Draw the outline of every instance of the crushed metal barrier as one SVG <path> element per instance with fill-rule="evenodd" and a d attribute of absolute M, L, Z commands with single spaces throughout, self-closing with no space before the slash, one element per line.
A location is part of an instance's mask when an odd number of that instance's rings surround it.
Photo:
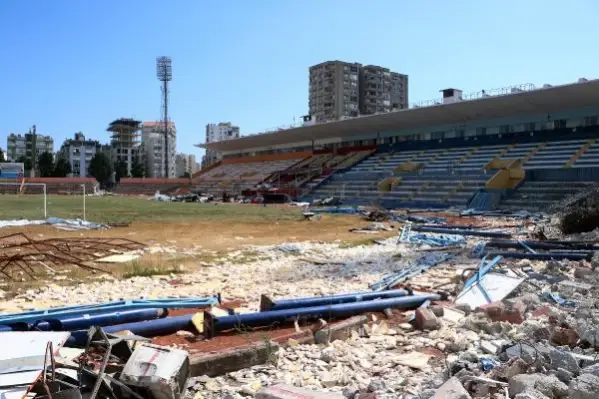
<path fill-rule="evenodd" d="M 449 260 L 455 257 L 455 255 L 450 253 L 440 253 L 437 252 L 424 255 L 415 261 L 411 261 L 398 270 L 384 277 L 380 280 L 370 285 L 370 289 L 374 291 L 380 291 L 387 290 L 396 286 L 417 275 L 418 275 L 431 268 Z"/>

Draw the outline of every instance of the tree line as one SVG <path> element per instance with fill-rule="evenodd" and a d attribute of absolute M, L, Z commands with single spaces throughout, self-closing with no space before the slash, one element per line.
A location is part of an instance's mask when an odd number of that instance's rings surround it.
<path fill-rule="evenodd" d="M 111 183 L 114 175 L 114 183 L 118 183 L 122 177 L 133 177 L 140 178 L 145 177 L 145 171 L 142 163 L 136 158 L 134 158 L 131 167 L 131 173 L 128 175 L 126 162 L 121 161 L 113 164 L 108 155 L 102 152 L 98 152 L 91 158 L 89 166 L 89 175 L 93 177 L 102 185 L 107 185 Z M 71 164 L 64 157 L 57 157 L 56 161 L 51 153 L 45 151 L 37 158 L 37 170 L 40 177 L 67 177 L 72 171 Z M 16 162 L 24 164 L 24 169 L 29 170 L 33 169 L 32 159 L 21 155 Z M 0 162 L 6 162 L 4 155 L 0 148 Z"/>

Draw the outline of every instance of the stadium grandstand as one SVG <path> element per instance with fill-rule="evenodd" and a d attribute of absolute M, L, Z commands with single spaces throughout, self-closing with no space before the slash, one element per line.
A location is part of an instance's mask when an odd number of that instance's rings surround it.
<path fill-rule="evenodd" d="M 203 192 L 253 195 L 276 192 L 304 201 L 338 196 L 345 204 L 379 205 L 386 207 L 471 207 L 481 209 L 541 209 L 599 180 L 599 80 L 580 79 L 577 83 L 556 86 L 544 85 L 541 89 L 528 84 L 465 96 L 457 89 L 443 90 L 443 98 L 404 110 L 294 128 L 223 141 L 197 145 L 219 152 L 223 160 L 193 175 L 193 186 Z"/>

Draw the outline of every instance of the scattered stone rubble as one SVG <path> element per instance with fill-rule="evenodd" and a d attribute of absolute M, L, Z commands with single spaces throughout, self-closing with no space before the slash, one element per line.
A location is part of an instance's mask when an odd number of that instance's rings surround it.
<path fill-rule="evenodd" d="M 257 396 L 263 388 L 281 384 L 337 394 L 345 398 L 418 398 L 453 399 L 486 398 L 500 399 L 557 398 L 591 399 L 599 397 L 599 272 L 594 261 L 506 261 L 500 268 L 534 271 L 527 280 L 505 299 L 472 310 L 467 306 L 444 302 L 404 313 L 404 322 L 375 316 L 347 340 L 304 345 L 292 340 L 273 355 L 269 363 L 215 377 L 200 376 L 190 380 L 187 399 L 237 399 Z M 306 243 L 247 249 L 230 254 L 221 264 L 208 264 L 193 273 L 171 276 L 139 277 L 117 282 L 107 276 L 103 281 L 66 288 L 53 285 L 39 291 L 26 292 L 11 301 L 14 307 L 26 309 L 42 302 L 55 303 L 101 301 L 132 297 L 200 296 L 221 292 L 225 300 L 244 300 L 250 310 L 257 310 L 260 293 L 278 297 L 295 297 L 367 290 L 369 284 L 396 269 L 398 264 L 420 255 L 426 248 L 400 244 L 393 237 L 377 245 L 342 248 L 336 244 Z M 439 286 L 455 294 L 460 288 L 460 272 L 475 268 L 478 262 L 466 253 L 409 281 L 415 289 L 432 289 Z M 235 259 L 243 258 L 252 250 L 255 261 L 237 263 Z"/>

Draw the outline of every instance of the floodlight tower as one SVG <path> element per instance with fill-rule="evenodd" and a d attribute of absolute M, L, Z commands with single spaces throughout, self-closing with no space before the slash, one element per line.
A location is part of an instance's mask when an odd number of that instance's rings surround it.
<path fill-rule="evenodd" d="M 157 69 L 157 78 L 162 84 L 162 120 L 164 124 L 164 136 L 165 142 L 164 149 L 165 159 L 164 157 L 165 171 L 165 177 L 169 178 L 168 151 L 168 100 L 168 84 L 172 79 L 172 67 L 171 58 L 167 56 L 161 56 L 156 59 Z"/>

